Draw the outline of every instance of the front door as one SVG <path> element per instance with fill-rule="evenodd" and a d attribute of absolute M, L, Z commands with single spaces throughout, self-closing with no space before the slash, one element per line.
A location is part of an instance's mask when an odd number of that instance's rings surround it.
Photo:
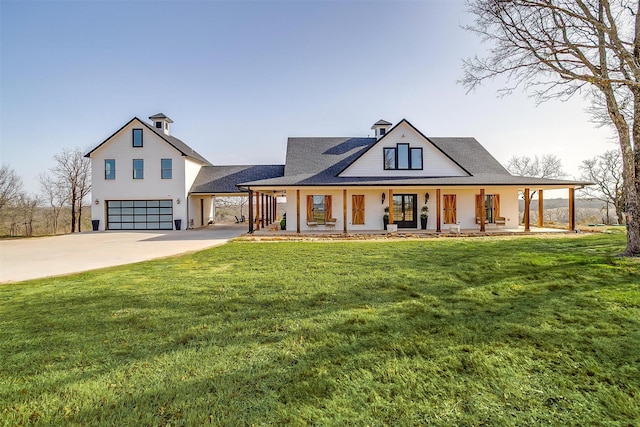
<path fill-rule="evenodd" d="M 394 224 L 397 224 L 398 228 L 417 228 L 417 194 L 393 194 L 393 220 Z"/>

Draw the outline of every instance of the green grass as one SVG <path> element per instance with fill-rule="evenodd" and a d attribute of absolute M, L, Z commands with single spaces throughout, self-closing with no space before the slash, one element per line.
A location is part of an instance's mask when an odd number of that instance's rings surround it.
<path fill-rule="evenodd" d="M 614 257 L 624 249 L 624 234 L 565 238 L 453 239 L 383 242 L 291 242 L 263 243 L 235 242 L 195 254 L 63 277 L 0 286 L 0 425 L 84 425 L 127 426 L 193 425 L 545 425 L 640 426 L 640 262 Z"/>

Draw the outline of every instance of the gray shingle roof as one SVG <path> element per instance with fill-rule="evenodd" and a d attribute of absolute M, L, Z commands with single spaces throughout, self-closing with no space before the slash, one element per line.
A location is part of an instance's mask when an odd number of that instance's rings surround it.
<path fill-rule="evenodd" d="M 385 120 L 380 119 L 382 120 L 378 120 L 373 126 L 380 125 L 385 126 L 389 126 L 393 124 Z"/>
<path fill-rule="evenodd" d="M 552 186 L 583 185 L 588 183 L 573 181 L 513 176 L 474 138 L 427 138 L 439 149 L 468 172 L 471 176 L 449 177 L 387 177 L 383 176 L 373 177 L 338 177 L 340 173 L 376 143 L 376 138 L 321 138 L 289 138 L 284 176 L 270 178 L 265 180 L 243 181 L 241 185 L 252 186 L 364 186 L 386 186 L 390 185 L 405 186 L 413 185 L 426 186 L 441 186 L 446 185 L 459 186 L 468 185 L 472 186 L 483 185 Z"/>
<path fill-rule="evenodd" d="M 179 151 L 185 156 L 190 157 L 206 165 L 212 165 L 208 160 L 198 153 L 185 143 L 179 139 L 173 136 L 167 135 L 161 130 L 156 129 L 150 126 L 143 122 L 149 129 L 153 130 L 156 134 L 162 138 Z"/>
<path fill-rule="evenodd" d="M 239 193 L 243 192 L 235 185 L 242 182 L 261 180 L 284 176 L 284 165 L 232 165 L 230 166 L 205 166 L 201 168 L 190 190 L 191 193 Z"/>
<path fill-rule="evenodd" d="M 502 174 L 511 175 L 475 138 L 469 137 L 431 137 L 427 139 L 448 156 L 472 175 L 484 173 L 493 174 Z"/>

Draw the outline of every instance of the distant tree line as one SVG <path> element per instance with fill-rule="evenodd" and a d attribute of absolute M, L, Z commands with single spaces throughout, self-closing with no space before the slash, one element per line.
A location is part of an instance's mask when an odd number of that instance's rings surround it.
<path fill-rule="evenodd" d="M 87 208 L 86 199 L 91 190 L 90 169 L 90 160 L 84 157 L 81 148 L 64 149 L 54 156 L 53 168 L 39 175 L 40 188 L 38 194 L 29 194 L 24 190 L 22 178 L 8 165 L 1 165 L 0 170 L 0 235 L 9 236 L 24 236 L 57 234 L 61 232 L 80 232 L 90 219 L 83 216 L 83 210 Z"/>

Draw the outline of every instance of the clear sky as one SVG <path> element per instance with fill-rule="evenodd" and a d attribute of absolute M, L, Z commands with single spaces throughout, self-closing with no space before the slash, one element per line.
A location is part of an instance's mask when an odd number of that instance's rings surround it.
<path fill-rule="evenodd" d="M 283 164 L 288 136 L 372 136 L 371 125 L 381 118 L 397 124 L 404 117 L 428 136 L 474 136 L 504 165 L 512 155 L 556 154 L 561 158 L 569 177 L 577 177 L 580 162 L 615 147 L 610 130 L 594 128 L 584 110 L 585 104 L 581 98 L 538 106 L 523 93 L 499 99 L 495 90 L 505 83 L 499 80 L 468 95 L 456 81 L 462 76 L 462 59 L 486 49 L 477 38 L 460 27 L 472 21 L 461 0 L 388 1 L 55 1 L 0 1 L 0 162 L 15 168 L 30 193 L 38 190 L 37 174 L 52 167 L 52 156 L 66 147 L 91 148 L 104 140 L 134 116 L 144 119 L 161 111 L 174 120 L 170 131 L 215 164 Z"/>

